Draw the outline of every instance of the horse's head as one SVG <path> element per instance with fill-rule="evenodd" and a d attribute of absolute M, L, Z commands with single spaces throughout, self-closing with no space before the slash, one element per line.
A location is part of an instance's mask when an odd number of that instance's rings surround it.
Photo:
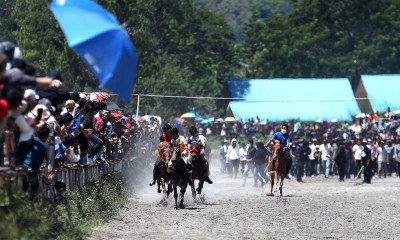
<path fill-rule="evenodd" d="M 162 162 L 167 163 L 170 161 L 171 157 L 171 148 L 169 143 L 167 142 L 161 142 L 158 149 L 159 156 Z"/>
<path fill-rule="evenodd" d="M 281 141 L 277 140 L 276 141 L 275 139 L 273 148 L 272 152 L 274 156 L 278 156 L 283 155 L 283 147 Z"/>

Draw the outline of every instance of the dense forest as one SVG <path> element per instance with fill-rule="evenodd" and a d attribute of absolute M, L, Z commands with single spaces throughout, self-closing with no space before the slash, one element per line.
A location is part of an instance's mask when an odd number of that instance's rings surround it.
<path fill-rule="evenodd" d="M 225 85 L 226 79 L 290 77 L 356 77 L 357 73 L 400 73 L 400 2 L 393 0 L 340 0 L 336 1 L 316 0 L 173 0 L 98 0 L 100 4 L 116 15 L 120 22 L 124 23 L 137 49 L 139 57 L 138 78 L 134 93 L 195 96 L 230 97 Z M 24 57 L 37 68 L 38 74 L 42 75 L 54 69 L 63 72 L 68 87 L 74 91 L 89 91 L 96 88 L 97 82 L 78 57 L 68 46 L 61 30 L 48 8 L 50 0 L 0 0 L 0 40 L 12 40 L 21 47 Z M 141 99 L 141 113 L 168 116 L 176 116 L 184 112 L 194 110 L 201 114 L 222 115 L 226 109 L 226 102 L 213 100 L 145 97 Z"/>

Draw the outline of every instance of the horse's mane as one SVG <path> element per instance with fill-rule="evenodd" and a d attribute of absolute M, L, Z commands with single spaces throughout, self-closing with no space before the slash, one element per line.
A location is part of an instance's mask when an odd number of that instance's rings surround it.
<path fill-rule="evenodd" d="M 158 151 L 160 155 L 162 154 L 164 150 L 169 148 L 171 147 L 169 142 L 161 142 L 158 148 Z"/>

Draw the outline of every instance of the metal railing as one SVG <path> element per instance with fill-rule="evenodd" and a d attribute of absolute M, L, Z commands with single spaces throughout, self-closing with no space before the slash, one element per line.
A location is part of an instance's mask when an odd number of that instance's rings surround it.
<path fill-rule="evenodd" d="M 53 126 L 50 126 L 50 134 L 48 142 L 49 146 L 48 159 L 41 168 L 42 171 L 39 180 L 39 190 L 38 194 L 46 198 L 52 199 L 56 199 L 56 195 L 55 182 L 64 182 L 66 191 L 72 191 L 81 188 L 89 181 L 94 180 L 98 180 L 104 175 L 115 172 L 121 172 L 125 165 L 128 164 L 128 160 L 123 160 L 109 161 L 101 163 L 95 163 L 91 165 L 80 165 L 62 166 L 56 169 L 54 167 L 54 135 Z M 5 131 L 2 137 L 3 151 L 2 164 L 0 161 L 0 196 L 7 197 L 11 197 L 16 192 L 23 190 L 23 185 L 24 179 L 29 174 L 28 170 L 15 170 L 12 156 L 12 152 L 15 150 L 14 135 L 12 131 Z"/>

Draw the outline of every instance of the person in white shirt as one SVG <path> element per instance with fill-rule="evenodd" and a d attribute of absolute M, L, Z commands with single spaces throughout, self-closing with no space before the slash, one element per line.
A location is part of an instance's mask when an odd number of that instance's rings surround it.
<path fill-rule="evenodd" d="M 323 173 L 325 176 L 325 178 L 328 178 L 330 175 L 331 158 L 332 154 L 332 148 L 330 144 L 325 138 L 323 141 L 323 143 L 320 147 L 319 150 L 321 153 L 321 159 L 322 163 Z"/>
<path fill-rule="evenodd" d="M 307 176 L 313 176 L 317 173 L 315 173 L 315 168 L 316 164 L 315 155 L 317 151 L 317 148 L 319 148 L 319 146 L 317 146 L 317 139 L 315 138 L 311 140 L 313 141 L 312 142 L 309 146 L 311 151 L 309 155 L 309 165 L 307 167 L 307 173 L 306 171 Z"/>
<path fill-rule="evenodd" d="M 364 149 L 365 148 L 361 145 L 361 141 L 359 138 L 354 146 L 353 145 L 352 151 L 353 149 L 353 154 L 356 164 L 356 169 L 355 174 L 357 174 L 360 170 L 362 167 L 362 156 Z M 359 178 L 361 178 L 361 175 L 359 175 Z"/>
<path fill-rule="evenodd" d="M 240 164 L 241 170 L 239 170 L 243 173 L 244 168 L 246 163 L 247 163 L 247 150 L 246 143 L 242 143 L 240 149 Z"/>
<path fill-rule="evenodd" d="M 232 168 L 231 175 L 229 176 L 236 178 L 237 178 L 238 168 L 239 170 L 240 154 L 240 149 L 238 145 L 237 146 L 237 141 L 234 137 L 231 141 L 231 145 L 228 148 L 227 159 L 229 163 L 231 170 Z"/>
<path fill-rule="evenodd" d="M 386 151 L 384 147 L 384 143 L 385 142 L 381 141 L 377 144 L 379 145 L 377 149 L 377 154 L 378 172 L 378 177 L 381 178 L 382 176 L 383 175 L 386 179 L 386 169 L 387 159 L 387 155 Z"/>

